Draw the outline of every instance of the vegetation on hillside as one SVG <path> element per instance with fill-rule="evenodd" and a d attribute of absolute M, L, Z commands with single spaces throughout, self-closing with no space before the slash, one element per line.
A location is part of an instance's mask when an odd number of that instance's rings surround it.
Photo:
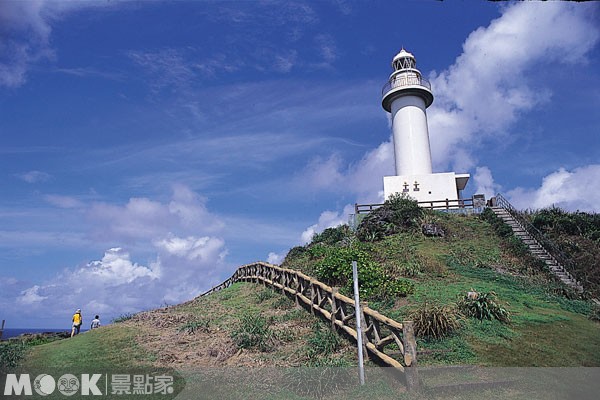
<path fill-rule="evenodd" d="M 374 308 L 397 320 L 414 319 L 420 348 L 430 350 L 420 363 L 477 363 L 514 366 L 533 365 L 600 365 L 600 338 L 598 324 L 590 321 L 597 313 L 591 303 L 584 300 L 549 273 L 542 262 L 532 256 L 522 242 L 512 234 L 512 230 L 489 210 L 478 216 L 435 212 L 419 208 L 415 202 L 402 196 L 396 196 L 361 220 L 355 231 L 344 225 L 327 229 L 314 237 L 311 243 L 291 249 L 283 262 L 282 267 L 298 269 L 350 294 L 351 261 L 358 261 L 361 296 Z"/>
<path fill-rule="evenodd" d="M 553 241 L 573 263 L 572 273 L 582 282 L 587 290 L 595 297 L 600 297 L 600 214 L 594 214 L 579 212 L 567 212 L 556 207 L 552 207 L 525 214 L 533 225 Z"/>

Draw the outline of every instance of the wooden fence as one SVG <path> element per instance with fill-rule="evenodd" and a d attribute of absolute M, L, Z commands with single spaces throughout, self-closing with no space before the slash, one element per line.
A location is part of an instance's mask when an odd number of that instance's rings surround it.
<path fill-rule="evenodd" d="M 257 262 L 239 267 L 230 278 L 200 296 L 206 296 L 241 281 L 259 283 L 273 288 L 295 299 L 297 305 L 302 305 L 310 309 L 311 313 L 329 321 L 334 329 L 343 332 L 357 342 L 356 317 L 355 313 L 354 300 L 339 293 L 333 288 L 298 271 L 283 268 L 263 262 Z M 412 321 L 407 321 L 400 323 L 393 320 L 366 306 L 361 306 L 363 324 L 362 329 L 364 346 L 368 354 L 381 364 L 404 376 L 409 390 L 418 390 L 419 382 L 417 373 L 416 344 Z"/>

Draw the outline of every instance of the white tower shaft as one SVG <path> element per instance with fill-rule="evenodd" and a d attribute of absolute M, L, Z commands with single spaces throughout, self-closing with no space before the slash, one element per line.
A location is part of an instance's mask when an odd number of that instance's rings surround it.
<path fill-rule="evenodd" d="M 423 175 L 432 173 L 432 166 L 430 146 L 426 112 L 426 104 L 422 97 L 414 95 L 404 95 L 393 100 L 391 108 L 394 148 L 396 175 Z"/>

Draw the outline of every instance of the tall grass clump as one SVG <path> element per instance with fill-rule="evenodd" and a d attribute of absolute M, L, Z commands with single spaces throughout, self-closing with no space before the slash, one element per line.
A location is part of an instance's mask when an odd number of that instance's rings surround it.
<path fill-rule="evenodd" d="M 508 310 L 500 305 L 494 292 L 481 293 L 471 292 L 461 298 L 457 303 L 459 309 L 465 316 L 475 318 L 479 320 L 490 320 L 495 319 L 501 322 L 506 323 L 510 322 L 510 314 Z"/>
<path fill-rule="evenodd" d="M 190 335 L 194 334 L 197 332 L 201 332 L 205 333 L 209 332 L 210 328 L 210 323 L 208 319 L 196 319 L 198 320 L 189 321 L 187 322 L 179 328 L 179 332 L 185 332 Z"/>
<path fill-rule="evenodd" d="M 321 322 L 317 322 L 313 326 L 312 332 L 307 341 L 308 348 L 307 353 L 310 358 L 320 355 L 328 355 L 334 353 L 340 348 L 342 343 L 339 335 Z"/>
<path fill-rule="evenodd" d="M 257 349 L 263 352 L 266 352 L 272 350 L 274 343 L 274 337 L 273 333 L 269 327 L 269 322 L 266 317 L 259 314 L 248 314 L 241 317 L 239 323 L 239 327 L 232 332 L 231 337 L 239 348 L 246 349 Z"/>
<path fill-rule="evenodd" d="M 440 339 L 449 335 L 461 327 L 461 316 L 456 307 L 444 305 L 437 305 L 428 303 L 424 303 L 411 314 L 410 318 L 413 322 L 416 336 L 426 338 Z"/>

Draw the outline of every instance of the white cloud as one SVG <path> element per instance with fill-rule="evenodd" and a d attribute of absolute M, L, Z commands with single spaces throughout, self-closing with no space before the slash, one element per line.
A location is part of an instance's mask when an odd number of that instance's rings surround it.
<path fill-rule="evenodd" d="M 284 260 L 285 256 L 288 253 L 280 254 L 272 252 L 271 252 L 268 254 L 267 261 L 267 262 L 272 264 L 279 265 Z"/>
<path fill-rule="evenodd" d="M 477 148 L 477 144 L 504 135 L 520 115 L 547 101 L 551 94 L 547 87 L 534 87 L 530 81 L 536 68 L 562 64 L 569 66 L 584 62 L 586 54 L 595 46 L 600 36 L 598 25 L 593 20 L 586 5 L 563 2 L 538 3 L 532 2 L 519 2 L 506 7 L 501 17 L 495 20 L 487 27 L 482 27 L 470 34 L 463 45 L 463 52 L 452 66 L 438 74 L 432 73 L 431 78 L 433 91 L 436 98 L 428 113 L 432 151 L 432 158 L 437 169 L 445 170 L 449 165 L 459 172 L 475 166 L 476 161 L 473 153 Z"/>
<path fill-rule="evenodd" d="M 31 171 L 24 173 L 16 175 L 18 178 L 28 183 L 33 183 L 44 182 L 48 181 L 52 178 L 51 175 L 41 171 L 33 170 L 35 171 Z"/>
<path fill-rule="evenodd" d="M 484 194 L 487 200 L 500 192 L 501 186 L 495 183 L 491 172 L 488 167 L 482 166 L 484 167 L 477 167 L 475 173 L 473 177 L 473 182 L 475 185 L 475 189 L 474 193 L 479 194 Z"/>
<path fill-rule="evenodd" d="M 90 263 L 84 268 L 80 269 L 76 274 L 86 278 L 90 278 L 96 280 L 100 280 L 106 284 L 115 284 L 130 283 L 139 278 L 147 277 L 151 279 L 156 279 L 160 277 L 160 270 L 156 264 L 154 269 L 131 262 L 129 253 L 125 252 L 122 248 L 111 248 L 105 252 L 104 257 L 99 261 L 94 261 Z"/>
<path fill-rule="evenodd" d="M 21 295 L 17 298 L 17 302 L 23 305 L 32 305 L 38 303 L 47 298 L 47 296 L 41 296 L 38 292 L 41 286 L 35 285 L 21 292 Z"/>
<path fill-rule="evenodd" d="M 508 192 L 507 196 L 513 205 L 520 209 L 537 209 L 554 206 L 570 211 L 600 212 L 600 177 L 600 164 L 594 164 L 569 171 L 563 168 L 548 175 L 544 178 L 540 187 L 535 189 L 531 188 L 517 188 Z"/>
<path fill-rule="evenodd" d="M 383 176 L 394 175 L 393 144 L 389 141 L 383 143 L 376 148 L 366 153 L 356 164 L 345 167 L 343 159 L 338 154 L 333 154 L 326 158 L 314 158 L 293 182 L 294 186 L 304 191 L 329 191 L 335 193 L 351 193 L 357 196 L 360 202 L 370 202 L 374 203 L 383 201 Z"/>
<path fill-rule="evenodd" d="M 224 241 L 219 238 L 210 237 L 206 236 L 198 238 L 191 236 L 184 238 L 176 237 L 170 234 L 169 237 L 161 240 L 155 241 L 155 246 L 171 255 L 186 259 L 192 261 L 196 260 L 203 261 L 208 261 L 218 259 L 222 259 L 224 255 L 223 253 Z"/>
<path fill-rule="evenodd" d="M 93 221 L 93 236 L 100 239 L 131 243 L 142 240 L 155 240 L 165 236 L 171 232 L 177 235 L 192 233 L 212 233 L 220 231 L 224 226 L 223 222 L 208 211 L 205 205 L 206 200 L 183 185 L 174 185 L 171 201 L 167 204 L 146 198 L 131 198 L 125 206 L 102 203 L 93 204 L 87 216 Z"/>

